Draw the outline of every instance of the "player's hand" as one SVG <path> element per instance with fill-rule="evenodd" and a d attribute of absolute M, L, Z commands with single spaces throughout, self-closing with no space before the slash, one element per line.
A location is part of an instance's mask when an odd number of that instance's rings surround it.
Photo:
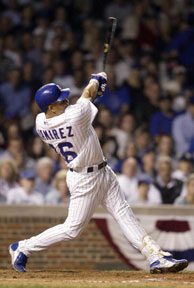
<path fill-rule="evenodd" d="M 99 86 L 98 90 L 97 95 L 101 97 L 101 95 L 102 97 L 104 93 L 106 88 L 107 82 L 107 74 L 105 72 L 101 72 L 97 74 L 92 74 L 92 75 L 91 79 L 95 79 L 99 82 Z"/>

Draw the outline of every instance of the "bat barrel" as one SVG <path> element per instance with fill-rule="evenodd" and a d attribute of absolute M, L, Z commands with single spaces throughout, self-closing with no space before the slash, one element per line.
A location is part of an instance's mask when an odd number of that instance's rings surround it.
<path fill-rule="evenodd" d="M 116 28 L 117 23 L 117 19 L 114 17 L 109 17 L 108 20 L 108 24 L 107 39 L 104 45 L 104 49 L 103 62 L 103 71 L 105 71 L 106 64 L 108 56 L 109 51 L 110 53 L 110 47 L 111 49 L 112 42 Z"/>

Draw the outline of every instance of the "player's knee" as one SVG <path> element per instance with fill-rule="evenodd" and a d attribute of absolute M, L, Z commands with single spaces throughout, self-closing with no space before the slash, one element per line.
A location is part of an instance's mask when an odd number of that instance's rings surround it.
<path fill-rule="evenodd" d="M 70 230 L 66 232 L 67 236 L 69 240 L 72 240 L 78 237 L 81 232 L 80 231 Z"/>
<path fill-rule="evenodd" d="M 77 238 L 83 229 L 83 226 L 81 225 L 77 225 L 73 224 L 67 225 L 67 223 L 64 223 L 64 227 L 63 225 L 65 237 L 66 238 L 69 240 L 71 240 Z"/>
<path fill-rule="evenodd" d="M 85 221 L 76 221 L 69 218 L 67 218 L 65 222 L 62 225 L 62 230 L 63 238 L 67 240 L 71 240 L 77 238 L 81 233 L 86 225 Z"/>

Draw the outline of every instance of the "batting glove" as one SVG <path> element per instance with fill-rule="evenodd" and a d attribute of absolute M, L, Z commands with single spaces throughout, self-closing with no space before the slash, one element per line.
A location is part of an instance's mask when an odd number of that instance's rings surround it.
<path fill-rule="evenodd" d="M 104 94 L 107 83 L 107 76 L 105 72 L 103 72 L 96 74 L 92 74 L 91 80 L 92 79 L 94 79 L 98 81 L 99 82 L 99 86 L 98 90 L 97 95 L 101 97 Z"/>

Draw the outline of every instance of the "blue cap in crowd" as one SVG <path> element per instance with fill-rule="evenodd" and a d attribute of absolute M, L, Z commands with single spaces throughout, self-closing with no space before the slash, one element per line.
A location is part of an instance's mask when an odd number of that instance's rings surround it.
<path fill-rule="evenodd" d="M 20 175 L 20 179 L 25 179 L 23 178 L 28 179 L 35 179 L 36 178 L 36 174 L 34 170 L 32 169 L 27 169 L 23 171 Z"/>
<path fill-rule="evenodd" d="M 151 183 L 150 179 L 147 177 L 140 177 L 138 180 L 138 185 L 145 184 L 150 185 Z"/>

